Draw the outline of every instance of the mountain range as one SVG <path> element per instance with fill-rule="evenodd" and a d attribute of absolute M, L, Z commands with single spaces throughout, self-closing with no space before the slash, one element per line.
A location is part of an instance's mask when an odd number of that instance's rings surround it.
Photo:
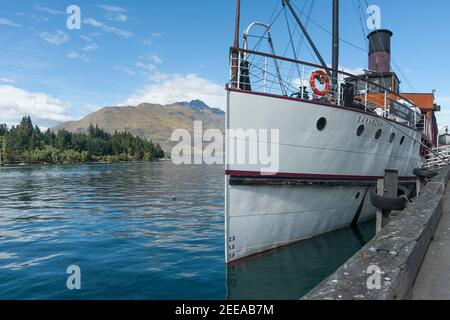
<path fill-rule="evenodd" d="M 167 105 L 144 103 L 137 106 L 111 107 L 106 107 L 90 114 L 78 121 L 72 121 L 60 124 L 52 128 L 53 131 L 57 131 L 63 128 L 71 132 L 83 132 L 87 130 L 90 125 L 97 125 L 101 128 L 110 133 L 124 131 L 140 137 L 159 143 L 165 152 L 169 153 L 174 144 L 170 140 L 173 131 L 177 129 L 186 129 L 192 132 L 194 125 L 194 121 L 202 121 L 204 130 L 213 128 L 223 130 L 225 126 L 225 114 L 222 110 L 210 107 L 200 100 L 195 100 L 188 102 L 180 102 Z"/>

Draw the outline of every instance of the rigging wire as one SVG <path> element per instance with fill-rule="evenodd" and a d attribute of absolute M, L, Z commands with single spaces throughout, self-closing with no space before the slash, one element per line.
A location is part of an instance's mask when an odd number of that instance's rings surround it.
<path fill-rule="evenodd" d="M 307 21 L 310 22 L 320 29 L 326 33 L 327 33 L 332 36 L 332 32 L 324 27 L 316 21 L 310 17 L 305 15 L 306 14 L 301 13 L 302 15 L 306 17 Z M 366 49 L 361 47 L 341 37 L 340 36 L 340 41 L 358 50 L 365 52 L 368 50 Z M 296 7 L 295 3 L 293 3 L 293 6 Z"/>
<path fill-rule="evenodd" d="M 308 30 L 310 21 L 312 20 L 310 18 L 316 1 L 312 0 L 310 5 L 309 10 L 307 15 L 304 14 L 304 10 L 303 10 L 299 13 L 306 16 L 307 20 L 305 23 L 305 27 L 307 31 Z M 302 49 L 303 45 L 305 41 L 305 36 L 302 32 L 301 37 L 301 39 L 297 49 L 298 55 Z M 308 45 L 307 48 L 309 52 L 315 61 L 317 62 L 317 60 L 315 56 L 311 51 L 311 50 Z M 295 3 L 293 3 L 293 4 L 296 9 Z M 293 19 L 291 16 L 291 20 Z"/>
<path fill-rule="evenodd" d="M 290 46 L 292 45 L 295 57 L 299 55 L 305 36 L 304 34 L 301 34 L 301 39 L 297 50 L 295 50 L 293 38 L 293 33 L 291 30 L 288 17 L 290 17 L 291 23 L 293 18 L 286 14 L 285 6 L 284 8 L 285 12 L 286 23 L 288 27 L 289 36 L 290 40 L 284 51 L 284 56 L 286 56 Z M 287 82 L 290 86 L 294 88 L 294 91 L 298 89 L 290 85 L 295 66 L 291 65 L 289 73 L 288 72 Z M 311 0 L 311 4 L 309 10 L 308 16 L 311 16 L 315 0 Z M 296 8 L 303 14 L 309 1 L 305 1 L 302 9 Z M 317 61 L 314 55 L 309 47 L 307 48 L 314 61 L 317 63 Z M 294 33 L 297 32 L 299 33 L 298 26 L 295 22 L 294 24 Z M 284 61 L 280 62 L 280 68 L 282 68 Z M 308 21 L 305 26 L 306 30 L 309 25 Z M 301 73 L 299 69 L 298 70 L 301 79 Z M 272 89 L 274 84 L 272 83 L 270 90 Z"/>
<path fill-rule="evenodd" d="M 276 5 L 273 11 L 269 20 L 270 21 L 269 25 L 271 26 L 276 22 L 283 11 L 283 8 L 280 9 L 276 15 L 276 13 L 279 5 L 279 1 L 276 1 Z M 258 51 L 257 50 L 261 44 L 263 39 L 267 39 L 269 37 L 267 37 L 269 30 L 270 29 L 266 29 L 263 34 L 253 48 L 254 51 Z M 254 62 L 254 60 L 253 60 L 250 62 Z M 256 36 L 255 36 L 253 37 L 258 37 Z M 253 59 L 255 58 L 254 56 Z"/>
<path fill-rule="evenodd" d="M 304 12 L 308 1 L 306 1 L 301 11 L 300 10 L 295 4 L 296 3 L 291 2 L 292 6 L 293 5 L 298 12 L 299 10 L 301 15 L 305 15 L 307 18 L 311 17 L 315 2 L 315 0 L 311 0 L 311 2 L 307 16 Z M 302 49 L 305 39 L 305 35 L 299 31 L 297 32 L 300 33 L 300 40 L 296 50 L 297 57 L 299 55 Z M 310 55 L 316 64 L 319 64 L 314 53 L 310 50 L 313 50 L 308 46 L 306 46 L 307 49 Z M 295 66 L 291 65 L 291 68 L 288 74 L 288 80 L 291 82 L 294 71 L 294 67 Z M 289 14 L 290 19 L 290 23 L 292 23 L 297 27 L 293 30 L 296 31 L 298 26 L 297 23 L 293 20 L 293 16 L 292 18 Z M 306 22 L 305 25 L 305 29 L 308 30 L 309 26 L 309 19 L 308 18 Z M 298 79 L 301 79 L 301 74 L 300 72 L 300 78 Z"/>
<path fill-rule="evenodd" d="M 293 55 L 295 60 L 298 60 L 297 55 L 297 51 L 294 44 L 293 37 L 287 14 L 286 8 L 284 5 L 284 12 L 286 24 L 288 31 L 290 40 L 289 42 L 292 48 Z M 300 79 L 301 77 L 301 73 L 300 68 L 298 64 L 295 64 L 299 77 Z"/>
<path fill-rule="evenodd" d="M 305 37 L 306 36 L 302 33 L 301 32 L 300 40 L 298 45 L 296 49 L 293 45 L 294 57 L 297 61 L 298 60 L 297 58 L 301 51 L 304 43 Z M 289 70 L 288 77 L 288 81 L 291 82 L 293 76 L 294 70 L 294 65 L 291 65 L 290 72 Z M 307 17 L 310 17 L 312 13 L 315 2 L 316 1 L 312 0 L 309 8 Z M 286 23 L 289 25 L 290 22 L 295 24 L 297 27 L 297 24 L 291 21 L 293 20 L 292 16 L 289 22 L 288 16 L 289 15 L 285 14 L 286 19 Z M 307 48 L 314 61 L 317 63 L 315 56 L 311 51 L 311 50 L 308 46 Z M 299 81 L 302 77 L 302 74 L 299 68 L 299 65 L 295 64 L 296 67 L 299 74 Z M 308 2 L 309 1 L 306 1 L 302 9 L 301 14 L 304 15 L 304 11 Z M 308 31 L 309 24 L 309 20 L 307 20 L 305 24 L 306 31 L 307 29 Z M 297 28 L 295 28 L 294 31 L 297 31 Z M 295 4 L 294 5 L 296 8 Z"/>

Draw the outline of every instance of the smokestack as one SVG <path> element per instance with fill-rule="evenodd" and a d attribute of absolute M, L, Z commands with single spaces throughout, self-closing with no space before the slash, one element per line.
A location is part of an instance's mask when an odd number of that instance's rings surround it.
<path fill-rule="evenodd" d="M 393 34 L 390 30 L 383 29 L 372 31 L 368 36 L 369 42 L 369 70 L 380 73 L 386 73 L 391 71 L 391 67 L 390 63 L 391 57 L 391 38 Z"/>

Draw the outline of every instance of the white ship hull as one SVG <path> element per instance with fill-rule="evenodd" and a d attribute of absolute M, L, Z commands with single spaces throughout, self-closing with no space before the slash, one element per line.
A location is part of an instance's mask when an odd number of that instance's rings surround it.
<path fill-rule="evenodd" d="M 227 111 L 227 133 L 231 129 L 252 130 L 256 129 L 279 130 L 279 164 L 277 172 L 265 173 L 266 169 L 259 164 L 229 162 L 226 167 L 226 216 L 225 220 L 226 250 L 226 261 L 230 262 L 274 248 L 348 226 L 356 219 L 360 222 L 371 218 L 376 213 L 368 198 L 369 191 L 384 174 L 385 169 L 398 169 L 401 182 L 405 183 L 405 191 L 409 190 L 410 182 L 414 181 L 413 170 L 422 164 L 419 150 L 420 132 L 394 122 L 361 111 L 305 101 L 229 89 Z M 236 143 L 235 139 L 227 134 L 227 154 Z M 320 118 L 326 118 L 326 127 L 320 132 L 316 126 Z M 357 128 L 364 124 L 364 132 L 357 137 Z M 381 128 L 382 133 L 378 140 L 374 137 Z M 270 150 L 273 146 L 269 140 L 259 142 L 267 143 Z M 390 142 L 393 133 L 395 138 Z"/>

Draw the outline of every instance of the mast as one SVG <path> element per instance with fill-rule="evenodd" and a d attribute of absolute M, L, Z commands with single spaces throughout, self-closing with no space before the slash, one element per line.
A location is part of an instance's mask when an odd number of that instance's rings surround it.
<path fill-rule="evenodd" d="M 239 49 L 239 43 L 240 21 L 240 0 L 236 0 L 236 18 L 235 27 L 234 44 L 233 46 L 235 50 Z M 238 79 L 238 63 L 239 55 L 237 51 L 234 51 L 232 55 L 232 78 L 231 76 L 232 81 L 232 85 L 235 89 L 237 87 Z"/>
<path fill-rule="evenodd" d="M 339 42 L 340 38 L 339 33 L 339 0 L 333 0 L 333 29 L 332 36 L 333 40 L 332 47 L 332 70 L 333 68 L 332 83 L 334 92 L 337 93 L 338 79 L 339 57 Z"/>
<path fill-rule="evenodd" d="M 283 5 L 287 5 L 288 8 L 295 19 L 300 28 L 304 34 L 311 47 L 315 53 L 321 64 L 327 73 L 330 78 L 332 76 L 325 61 L 321 55 L 319 51 L 315 45 L 312 39 L 308 33 L 305 27 L 301 21 L 299 17 L 292 6 L 290 0 L 281 0 L 283 1 Z"/>

